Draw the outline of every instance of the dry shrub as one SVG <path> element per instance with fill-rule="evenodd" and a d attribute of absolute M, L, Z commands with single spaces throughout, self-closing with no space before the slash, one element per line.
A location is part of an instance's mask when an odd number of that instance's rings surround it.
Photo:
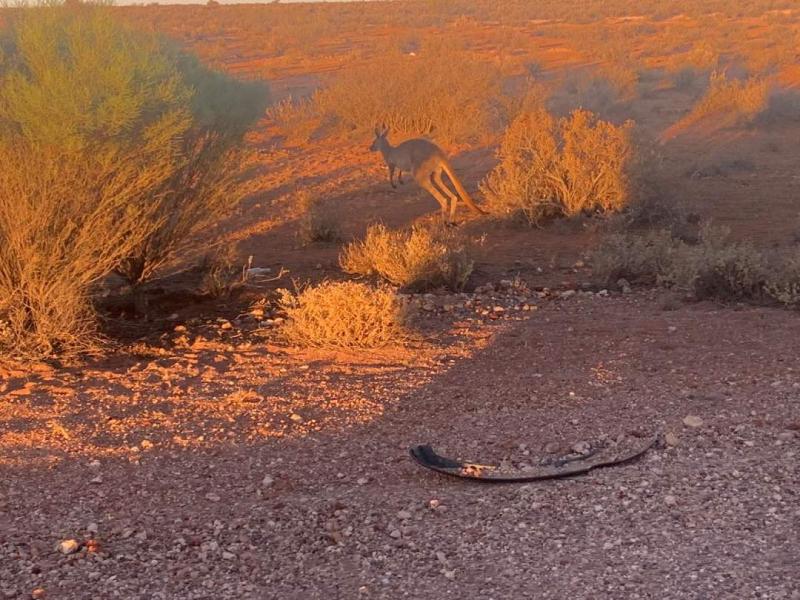
<path fill-rule="evenodd" d="M 219 245 L 204 256 L 200 266 L 202 277 L 200 292 L 215 298 L 220 298 L 228 296 L 236 289 L 244 285 L 247 280 L 247 269 L 252 260 L 252 255 L 246 264 L 241 262 L 234 246 L 226 245 Z"/>
<path fill-rule="evenodd" d="M 194 57 L 180 54 L 173 57 L 183 81 L 193 92 L 189 106 L 191 119 L 189 128 L 173 143 L 173 173 L 152 197 L 161 224 L 119 268 L 118 272 L 133 285 L 152 278 L 159 270 L 182 260 L 186 255 L 210 244 L 214 228 L 234 213 L 241 200 L 255 189 L 256 181 L 250 177 L 259 160 L 254 152 L 244 146 L 244 134 L 263 114 L 268 96 L 267 88 L 262 83 L 238 81 L 224 74 L 212 71 L 202 66 Z"/>
<path fill-rule="evenodd" d="M 299 222 L 298 236 L 305 244 L 316 242 L 335 242 L 341 240 L 341 231 L 338 223 L 330 206 L 306 190 L 297 191 L 296 199 L 301 215 Z"/>
<path fill-rule="evenodd" d="M 767 295 L 785 306 L 797 309 L 800 308 L 800 252 L 794 251 L 780 263 L 771 269 L 765 288 L 765 292 Z"/>
<path fill-rule="evenodd" d="M 314 347 L 375 348 L 402 341 L 407 337 L 406 321 L 407 311 L 404 301 L 389 287 L 375 288 L 362 283 L 350 282 L 325 282 L 317 286 L 307 288 L 296 294 L 282 289 L 280 304 L 288 317 L 282 328 L 282 333 L 289 342 L 296 345 Z"/>
<path fill-rule="evenodd" d="M 413 56 L 395 52 L 388 53 L 363 64 L 340 72 L 328 88 L 319 93 L 317 101 L 322 113 L 330 116 L 346 128 L 360 130 L 371 129 L 377 123 L 384 123 L 391 129 L 402 135 L 433 135 L 442 142 L 468 142 L 478 140 L 493 129 L 496 118 L 495 100 L 500 94 L 500 75 L 497 68 L 445 43 L 427 43 L 419 53 Z"/>
<path fill-rule="evenodd" d="M 762 301 L 770 294 L 769 289 L 785 279 L 786 268 L 771 267 L 765 256 L 748 244 L 730 242 L 727 228 L 706 226 L 701 229 L 698 243 L 690 244 L 674 236 L 667 230 L 654 230 L 641 233 L 611 235 L 593 255 L 593 267 L 595 274 L 606 283 L 613 284 L 621 277 L 633 283 L 654 284 L 690 292 L 696 299 L 705 299 Z"/>
<path fill-rule="evenodd" d="M 109 7 L 82 4 L 66 7 L 53 4 L 21 9 L 12 16 L 2 38 L 9 53 L 1 67 L 0 133 L 5 137 L 20 135 L 35 145 L 47 145 L 85 155 L 119 156 L 137 162 L 136 149 L 160 148 L 160 169 L 168 165 L 169 171 L 149 189 L 142 189 L 130 198 L 130 210 L 144 209 L 157 217 L 158 225 L 117 269 L 132 285 L 149 278 L 160 268 L 186 252 L 194 237 L 227 216 L 246 192 L 243 175 L 249 156 L 238 147 L 247 128 L 264 112 L 267 94 L 263 84 L 238 81 L 210 70 L 157 35 L 135 30 L 117 20 Z M 151 164 L 140 164 L 141 169 L 153 168 Z"/>
<path fill-rule="evenodd" d="M 752 77 L 744 81 L 735 79 L 728 79 L 724 72 L 715 71 L 711 75 L 707 92 L 695 105 L 688 116 L 684 118 L 684 124 L 690 124 L 710 116 L 730 120 L 737 124 L 749 123 L 763 111 L 767 108 L 769 101 L 769 86 L 766 80 L 756 77 Z"/>
<path fill-rule="evenodd" d="M 0 146 L 0 268 L 0 352 L 27 357 L 47 356 L 56 353 L 66 354 L 90 349 L 96 342 L 96 320 L 91 301 L 92 285 L 107 274 L 151 232 L 157 220 L 144 218 L 142 212 L 130 210 L 130 199 L 151 186 L 164 176 L 168 163 L 142 171 L 142 156 L 117 155 L 118 162 L 109 164 L 103 156 L 91 156 L 34 147 L 17 140 L 14 146 Z"/>
<path fill-rule="evenodd" d="M 523 215 L 529 223 L 536 224 L 545 218 L 555 216 L 571 217 L 582 213 L 614 211 L 623 207 L 628 200 L 628 178 L 625 170 L 632 155 L 631 122 L 618 126 L 597 119 L 593 114 L 583 110 L 576 110 L 570 116 L 555 120 L 544 108 L 523 113 L 515 119 L 506 131 L 498 153 L 500 162 L 481 184 L 490 211 L 498 215 Z"/>
<path fill-rule="evenodd" d="M 240 196 L 242 153 L 236 147 L 264 94 L 259 84 L 232 85 L 228 76 L 213 73 L 154 34 L 138 31 L 116 20 L 109 7 L 76 3 L 70 6 L 47 4 L 10 11 L 0 36 L 0 164 L 4 165 L 0 185 L 0 316 L 5 344 L 26 355 L 44 355 L 87 347 L 96 321 L 91 305 L 92 284 L 116 268 L 136 284 L 186 249 L 189 239 L 228 212 Z"/>
<path fill-rule="evenodd" d="M 345 248 L 340 256 L 340 265 L 345 272 L 366 276 L 376 275 L 394 284 L 416 291 L 426 290 L 444 286 L 452 290 L 459 290 L 465 285 L 474 266 L 469 246 L 464 238 L 454 232 L 443 227 L 429 227 L 415 226 L 406 231 L 390 231 L 382 223 L 370 226 L 363 241 L 353 242 Z"/>

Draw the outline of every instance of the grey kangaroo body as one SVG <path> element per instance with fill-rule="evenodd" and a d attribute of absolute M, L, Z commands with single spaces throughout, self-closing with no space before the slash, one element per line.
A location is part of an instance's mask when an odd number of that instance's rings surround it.
<path fill-rule="evenodd" d="M 485 214 L 485 211 L 476 205 L 456 176 L 443 151 L 432 142 L 419 138 L 408 140 L 396 146 L 392 146 L 387 139 L 388 128 L 374 131 L 376 136 L 369 150 L 381 152 L 389 170 L 389 179 L 392 187 L 396 188 L 394 176 L 397 170 L 399 183 L 403 184 L 402 172 L 409 173 L 418 184 L 432 195 L 440 205 L 443 219 L 454 220 L 458 200 L 460 199 L 475 212 Z M 446 186 L 442 178 L 443 172 L 447 176 L 455 189 L 455 193 Z"/>

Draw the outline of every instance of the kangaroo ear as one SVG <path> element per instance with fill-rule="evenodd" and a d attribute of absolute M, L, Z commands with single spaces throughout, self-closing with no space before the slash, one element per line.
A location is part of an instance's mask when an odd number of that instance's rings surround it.
<path fill-rule="evenodd" d="M 379 126 L 376 125 L 374 129 L 374 132 L 376 137 L 380 137 L 381 136 L 381 132 Z"/>
<path fill-rule="evenodd" d="M 386 136 L 389 131 L 389 130 L 388 126 L 384 123 L 383 125 L 382 123 L 382 130 L 380 135 L 382 136 Z"/>

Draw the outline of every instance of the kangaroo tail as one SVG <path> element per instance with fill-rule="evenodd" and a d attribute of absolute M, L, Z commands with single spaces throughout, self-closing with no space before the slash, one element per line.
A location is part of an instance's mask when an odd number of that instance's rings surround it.
<path fill-rule="evenodd" d="M 488 214 L 487 212 L 476 204 L 460 182 L 451 166 L 447 160 L 442 159 L 442 165 L 443 169 L 453 184 L 460 197 L 469 208 L 480 214 Z"/>

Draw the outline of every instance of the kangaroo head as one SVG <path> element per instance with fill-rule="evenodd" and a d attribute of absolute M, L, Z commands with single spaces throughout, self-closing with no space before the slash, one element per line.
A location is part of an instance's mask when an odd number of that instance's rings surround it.
<path fill-rule="evenodd" d="M 389 129 L 385 124 L 380 127 L 376 127 L 374 131 L 375 133 L 375 138 L 372 143 L 369 149 L 371 151 L 379 151 L 388 143 L 386 139 Z"/>

